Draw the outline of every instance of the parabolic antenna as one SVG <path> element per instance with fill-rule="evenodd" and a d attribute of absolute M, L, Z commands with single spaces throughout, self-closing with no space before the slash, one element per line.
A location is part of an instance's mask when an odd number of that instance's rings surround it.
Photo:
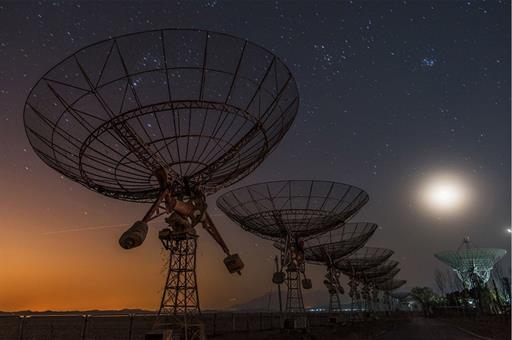
<path fill-rule="evenodd" d="M 365 244 L 377 229 L 377 225 L 373 223 L 363 222 L 357 223 L 346 223 L 335 229 L 308 239 L 304 243 L 304 256 L 306 261 L 310 263 L 327 265 L 327 272 L 323 283 L 327 288 L 329 295 L 329 312 L 337 311 L 341 311 L 341 304 L 340 295 L 345 292 L 339 280 L 340 273 L 334 266 L 334 261 L 348 255 L 364 246 Z"/>
<path fill-rule="evenodd" d="M 398 300 L 403 300 L 410 295 L 410 292 L 401 292 L 393 293 L 393 291 L 403 286 L 407 281 L 405 280 L 399 280 L 392 278 L 382 282 L 376 282 L 374 288 L 376 292 L 383 291 L 384 299 L 387 303 L 390 312 L 393 308 L 393 301 L 397 299 Z"/>
<path fill-rule="evenodd" d="M 371 247 L 364 247 L 349 255 L 336 261 L 335 262 L 335 267 L 339 270 L 345 274 L 350 276 L 351 274 L 364 271 L 378 266 L 383 263 L 392 256 L 394 252 L 390 249 Z"/>
<path fill-rule="evenodd" d="M 385 282 L 392 279 L 401 270 L 397 267 L 398 261 L 386 260 L 394 253 L 387 249 L 366 247 L 368 248 L 363 248 L 347 257 L 342 259 L 336 263 L 338 269 L 350 278 L 349 283 L 350 290 L 349 293 L 352 299 L 361 300 L 368 310 L 372 310 L 373 302 L 377 302 L 379 293 L 376 288 L 376 284 Z M 359 285 L 363 286 L 359 292 Z"/>
<path fill-rule="evenodd" d="M 452 268 L 456 273 L 459 278 L 467 288 L 472 288 L 479 284 L 484 284 L 489 280 L 491 270 L 498 261 L 505 256 L 507 250 L 494 248 L 485 248 L 471 247 L 469 240 L 469 238 L 466 238 L 457 250 L 440 252 L 434 255 L 438 259 Z"/>
<path fill-rule="evenodd" d="M 190 312 L 199 312 L 195 265 L 197 235 L 194 227 L 200 223 L 219 244 L 227 255 L 225 263 L 230 272 L 240 272 L 243 264 L 238 256 L 230 252 L 206 211 L 205 196 L 241 179 L 252 171 L 279 142 L 291 125 L 298 110 L 299 98 L 295 80 L 286 65 L 271 52 L 246 40 L 225 34 L 199 30 L 162 29 L 125 35 L 98 42 L 79 50 L 56 65 L 41 78 L 30 92 L 24 108 L 24 120 L 27 136 L 34 150 L 45 163 L 67 177 L 103 195 L 122 200 L 153 203 L 146 215 L 121 236 L 120 245 L 127 249 L 138 246 L 144 241 L 148 229 L 147 222 L 166 213 L 169 227 L 160 231 L 159 237 L 166 249 L 170 251 L 169 270 L 159 313 L 186 315 Z M 185 325 L 185 338 L 190 337 Z"/>
<path fill-rule="evenodd" d="M 305 263 L 304 240 L 317 234 L 331 230 L 342 225 L 351 217 L 359 211 L 369 198 L 365 191 L 350 185 L 326 181 L 302 180 L 287 180 L 262 183 L 235 189 L 220 196 L 217 201 L 218 207 L 245 230 L 266 239 L 277 241 L 276 245 L 281 251 L 281 269 L 273 275 L 273 283 L 280 284 L 285 281 L 285 275 L 282 270 L 286 271 L 287 296 L 286 307 L 286 312 L 304 312 L 304 307 L 302 297 L 300 279 L 303 275 L 302 285 L 306 290 L 312 287 L 311 280 L 305 277 Z"/>
<path fill-rule="evenodd" d="M 347 223 L 331 231 L 321 234 L 309 239 L 304 242 L 304 248 L 305 260 L 310 263 L 329 265 L 333 264 L 333 261 L 350 254 L 363 246 L 377 229 L 377 224 L 366 222 L 355 222 L 353 223 Z"/>
<path fill-rule="evenodd" d="M 400 269 L 396 267 L 386 272 L 384 268 L 380 274 L 377 270 L 372 273 L 373 275 L 363 275 L 357 279 L 363 284 L 362 294 L 370 308 L 375 303 L 379 301 L 380 290 L 377 287 L 378 284 L 384 283 L 394 279 L 393 278 L 400 272 Z M 384 291 L 384 297 L 389 300 L 389 295 Z M 369 270 L 370 272 L 379 267 L 376 267 Z"/>
<path fill-rule="evenodd" d="M 263 183 L 247 186 L 230 191 L 218 197 L 217 204 L 221 210 L 244 229 L 261 237 L 272 240 L 282 240 L 288 237 L 295 239 L 308 237 L 337 227 L 358 212 L 369 199 L 368 194 L 361 189 L 347 184 L 325 181 L 303 180 L 289 180 Z"/>
<path fill-rule="evenodd" d="M 393 273 L 394 272 L 398 273 L 397 268 L 399 262 L 393 260 L 389 260 L 375 267 L 361 271 L 355 271 L 352 273 L 347 273 L 347 275 L 351 277 L 360 281 L 368 281 L 375 282 L 374 279 L 379 279 Z"/>
<path fill-rule="evenodd" d="M 384 273 L 379 276 L 367 277 L 364 279 L 365 281 L 373 284 L 374 285 L 380 283 L 382 283 L 394 278 L 400 271 L 402 269 L 398 268 L 395 268 L 386 273 Z"/>
<path fill-rule="evenodd" d="M 406 280 L 402 280 L 393 279 L 380 283 L 376 284 L 376 288 L 383 291 L 392 291 L 397 289 L 404 285 L 407 281 Z"/>
<path fill-rule="evenodd" d="M 391 294 L 392 297 L 397 299 L 402 300 L 410 296 L 410 292 L 393 292 L 395 293 Z M 398 281 L 404 281 L 404 282 L 401 286 L 407 282 L 404 280 L 395 280 Z M 387 282 L 383 284 L 386 284 L 387 286 L 388 282 Z M 398 286 L 397 288 L 399 288 Z"/>
<path fill-rule="evenodd" d="M 205 193 L 211 193 L 240 179 L 252 171 L 285 134 L 297 113 L 299 102 L 297 87 L 294 78 L 284 63 L 271 52 L 246 40 L 224 34 L 198 30 L 165 29 L 130 34 L 102 41 L 81 49 L 55 66 L 40 79 L 29 94 L 25 107 L 24 116 L 27 135 L 32 146 L 41 159 L 57 171 L 89 188 L 107 196 L 130 201 L 153 202 L 161 192 L 155 170 L 165 168 L 173 181 L 189 183 L 201 187 Z"/>

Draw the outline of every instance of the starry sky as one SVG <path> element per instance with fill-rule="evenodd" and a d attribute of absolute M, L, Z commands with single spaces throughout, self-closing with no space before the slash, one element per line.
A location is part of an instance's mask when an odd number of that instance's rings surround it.
<path fill-rule="evenodd" d="M 23 106 L 30 89 L 43 74 L 55 64 L 83 46 L 116 35 L 158 28 L 198 28 L 227 33 L 246 38 L 274 52 L 288 65 L 298 83 L 301 103 L 295 122 L 278 147 L 252 174 L 234 186 L 281 179 L 324 179 L 352 184 L 367 190 L 371 199 L 355 219 L 376 222 L 380 227 L 368 245 L 392 248 L 402 270 L 397 277 L 408 280 L 407 286 L 434 285 L 434 269 L 446 269 L 432 255 L 438 251 L 456 248 L 467 234 L 477 246 L 510 249 L 510 169 L 510 3 L 506 1 L 318 1 L 209 1 L 66 2 L 62 1 L 0 2 L 0 246 L 2 265 L 0 276 L 0 310 L 53 310 L 125 308 L 157 309 L 163 277 L 163 259 L 156 228 L 151 229 L 144 245 L 127 253 L 116 243 L 124 228 L 145 214 L 145 205 L 117 201 L 94 193 L 53 171 L 36 156 L 29 144 L 23 128 Z M 270 242 L 259 239 L 230 222 L 215 206 L 216 194 L 207 200 L 213 217 L 229 246 L 244 259 L 246 267 L 241 277 L 229 275 L 222 264 L 223 253 L 210 237 L 201 232 L 199 244 L 199 286 L 203 308 L 223 308 L 263 295 L 271 290 L 272 258 L 276 253 Z M 416 200 L 420 183 L 437 174 L 449 174 L 465 180 L 475 194 L 469 207 L 459 213 L 447 216 L 428 211 Z M 308 266 L 316 290 L 322 290 L 322 267 Z"/>

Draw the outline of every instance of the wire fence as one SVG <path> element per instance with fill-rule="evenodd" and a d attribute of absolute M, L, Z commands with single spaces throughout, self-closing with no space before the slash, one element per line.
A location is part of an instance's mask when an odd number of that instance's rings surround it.
<path fill-rule="evenodd" d="M 5 340 L 135 340 L 144 340 L 145 334 L 151 330 L 155 321 L 155 314 L 126 314 L 124 315 L 28 315 L 24 316 L 10 315 L 0 317 L 0 339 Z M 278 329 L 282 327 L 284 318 L 283 314 L 267 312 L 234 313 L 226 312 L 217 312 L 213 313 L 203 313 L 202 318 L 207 336 L 213 336 L 236 332 L 254 332 Z M 331 314 L 323 312 L 305 313 L 309 326 L 323 326 L 329 324 Z M 349 319 L 348 314 L 337 313 L 339 319 Z"/>

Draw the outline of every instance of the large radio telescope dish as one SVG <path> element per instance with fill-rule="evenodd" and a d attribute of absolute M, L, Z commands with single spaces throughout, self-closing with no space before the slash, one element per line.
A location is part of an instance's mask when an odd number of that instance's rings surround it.
<path fill-rule="evenodd" d="M 364 247 L 349 255 L 335 261 L 335 267 L 339 270 L 345 274 L 350 275 L 357 272 L 361 272 L 378 266 L 383 263 L 392 256 L 394 252 L 390 249 L 371 247 Z"/>
<path fill-rule="evenodd" d="M 189 317 L 197 317 L 200 313 L 196 276 L 197 225 L 201 224 L 227 255 L 224 262 L 230 273 L 239 273 L 244 266 L 238 254 L 232 254 L 207 211 L 206 196 L 241 179 L 258 166 L 289 129 L 297 113 L 299 102 L 297 87 L 289 69 L 271 52 L 246 40 L 224 34 L 200 30 L 163 29 L 130 34 L 105 40 L 83 48 L 56 65 L 39 80 L 28 96 L 24 111 L 24 121 L 27 135 L 34 150 L 45 163 L 67 177 L 106 196 L 129 201 L 153 203 L 143 218 L 121 235 L 119 243 L 123 249 L 139 247 L 145 240 L 148 230 L 147 222 L 166 214 L 167 227 L 160 230 L 158 237 L 169 254 L 168 271 L 158 314 L 159 324 L 173 329 L 179 337 L 192 338 L 201 332 L 200 324 L 188 321 Z M 169 315 L 175 321 L 163 320 L 162 315 Z"/>
<path fill-rule="evenodd" d="M 102 41 L 81 49 L 56 65 L 41 78 L 29 94 L 24 109 L 25 129 L 32 147 L 44 162 L 62 174 L 81 184 L 106 196 L 129 201 L 152 202 L 159 196 L 161 189 L 153 171 L 163 167 L 174 181 L 182 181 L 202 188 L 202 192 L 208 194 L 235 182 L 250 173 L 276 145 L 291 125 L 299 107 L 299 97 L 295 80 L 286 65 L 271 52 L 246 40 L 225 34 L 199 30 L 162 29 L 125 35 Z"/>
<path fill-rule="evenodd" d="M 305 264 L 304 241 L 317 234 L 331 230 L 342 225 L 351 217 L 360 210 L 369 199 L 365 191 L 350 185 L 325 181 L 303 180 L 288 180 L 262 183 L 235 189 L 220 196 L 217 200 L 218 207 L 245 230 L 264 238 L 276 241 L 276 246 L 281 252 L 281 272 L 274 273 L 273 282 L 279 284 L 284 283 L 283 267 L 286 271 L 287 291 L 286 312 L 303 312 L 304 308 L 300 283 L 301 276 L 303 276 L 302 284 L 306 290 L 312 287 L 311 280 L 305 277 Z"/>
<path fill-rule="evenodd" d="M 307 262 L 315 264 L 323 264 L 327 266 L 327 272 L 323 282 L 327 289 L 329 294 L 329 312 L 338 310 L 341 310 L 341 305 L 340 294 L 344 294 L 344 290 L 339 280 L 340 273 L 334 266 L 334 261 L 350 254 L 363 247 L 368 240 L 377 229 L 377 225 L 373 223 L 362 222 L 350 223 L 344 224 L 335 229 L 308 239 L 304 243 L 304 257 Z"/>
<path fill-rule="evenodd" d="M 486 248 L 470 247 L 469 243 L 469 239 L 465 239 L 462 245 L 457 250 L 440 252 L 434 255 L 438 259 L 452 268 L 456 273 L 459 278 L 468 288 L 472 288 L 475 284 L 474 280 L 475 276 L 484 284 L 489 280 L 491 271 L 495 264 L 505 256 L 507 250 L 494 248 Z"/>
<path fill-rule="evenodd" d="M 340 227 L 306 240 L 304 244 L 304 252 L 305 260 L 310 263 L 331 265 L 333 261 L 349 254 L 364 246 L 364 245 L 377 229 L 377 225 L 373 223 L 363 222 L 346 223 Z"/>
<path fill-rule="evenodd" d="M 349 276 L 359 280 L 365 281 L 369 281 L 376 282 L 372 280 L 385 277 L 389 274 L 392 274 L 396 270 L 399 263 L 398 261 L 391 260 L 387 260 L 387 261 L 375 267 L 361 271 L 355 271 L 351 273 L 347 273 Z M 395 274 L 399 272 L 397 270 Z"/>
<path fill-rule="evenodd" d="M 406 280 L 402 280 L 392 279 L 385 282 L 376 284 L 376 288 L 383 291 L 392 291 L 397 289 L 404 285 L 407 281 Z"/>
<path fill-rule="evenodd" d="M 346 221 L 361 209 L 367 202 L 369 198 L 367 193 L 361 189 L 347 184 L 325 181 L 303 180 L 289 180 L 263 183 L 248 186 L 232 190 L 220 196 L 217 201 L 218 207 L 245 230 L 264 238 L 276 241 L 291 238 L 304 238 L 333 229 Z"/>
<path fill-rule="evenodd" d="M 365 278 L 366 283 L 367 282 L 370 282 L 374 284 L 383 283 L 394 278 L 400 271 L 402 269 L 398 268 L 391 269 L 388 273 L 382 274 L 379 276 L 375 276 L 371 278 Z"/>

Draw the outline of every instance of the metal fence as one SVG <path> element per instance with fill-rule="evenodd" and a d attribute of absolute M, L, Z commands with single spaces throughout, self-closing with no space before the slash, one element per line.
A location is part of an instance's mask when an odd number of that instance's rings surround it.
<path fill-rule="evenodd" d="M 128 315 L 41 315 L 19 316 L 0 316 L 0 339 L 5 340 L 134 340 L 144 340 L 145 334 L 152 329 L 155 319 L 155 315 L 147 314 L 132 314 Z M 218 312 L 216 313 L 203 313 L 202 318 L 207 336 L 212 336 L 235 332 L 249 332 L 279 329 L 283 323 L 282 314 L 278 313 L 261 312 L 241 313 Z M 329 313 L 314 312 L 305 314 L 311 327 L 322 326 L 329 324 Z"/>

